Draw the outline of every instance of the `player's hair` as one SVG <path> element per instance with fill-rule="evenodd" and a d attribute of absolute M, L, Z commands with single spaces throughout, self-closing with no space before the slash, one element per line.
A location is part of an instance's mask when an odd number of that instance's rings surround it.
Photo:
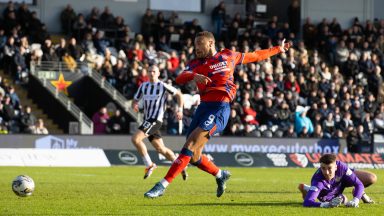
<path fill-rule="evenodd" d="M 148 72 L 150 72 L 150 70 L 154 69 L 152 68 L 157 68 L 155 69 L 160 70 L 158 66 L 155 64 L 152 65 L 148 67 Z"/>
<path fill-rule="evenodd" d="M 334 154 L 324 154 L 320 159 L 320 163 L 323 163 L 328 165 L 335 162 L 336 160 L 336 155 Z"/>
<path fill-rule="evenodd" d="M 203 31 L 198 33 L 197 32 L 196 37 L 204 37 L 212 40 L 215 41 L 214 35 L 210 32 L 208 31 Z"/>

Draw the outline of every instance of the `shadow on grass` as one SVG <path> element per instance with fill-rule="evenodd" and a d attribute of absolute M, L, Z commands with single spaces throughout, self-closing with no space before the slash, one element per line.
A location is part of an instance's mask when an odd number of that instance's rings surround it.
<path fill-rule="evenodd" d="M 251 206 L 263 206 L 267 207 L 269 206 L 273 206 L 278 207 L 276 206 L 285 207 L 302 207 L 302 202 L 249 202 L 241 203 L 234 201 L 230 202 L 226 202 L 210 203 L 193 203 L 187 204 L 189 203 L 179 204 L 174 204 L 176 203 L 170 204 L 162 204 L 158 205 L 154 204 L 151 206 L 200 206 L 202 207 L 207 206 L 211 207 L 218 206 L 244 206 L 242 207 Z"/>
<path fill-rule="evenodd" d="M 252 190 L 249 190 L 245 191 L 232 191 L 232 193 L 249 193 L 266 194 L 300 194 L 300 192 L 299 191 L 295 192 L 297 191 L 262 191 Z"/>

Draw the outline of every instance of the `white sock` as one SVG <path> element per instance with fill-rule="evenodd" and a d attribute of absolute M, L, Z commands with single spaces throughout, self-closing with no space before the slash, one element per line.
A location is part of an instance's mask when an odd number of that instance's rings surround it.
<path fill-rule="evenodd" d="M 162 187 L 167 188 L 169 184 L 169 182 L 167 180 L 163 179 L 161 181 L 160 179 L 160 183 L 164 186 Z"/>
<path fill-rule="evenodd" d="M 146 167 L 148 167 L 152 165 L 153 163 L 151 160 L 150 156 L 147 154 L 143 156 L 142 157 L 143 161 Z"/>
<path fill-rule="evenodd" d="M 309 191 L 309 190 L 311 186 L 309 185 L 304 184 L 304 189 L 305 191 Z"/>
<path fill-rule="evenodd" d="M 222 172 L 220 168 L 219 170 L 215 177 L 217 178 L 221 178 L 222 176 Z"/>

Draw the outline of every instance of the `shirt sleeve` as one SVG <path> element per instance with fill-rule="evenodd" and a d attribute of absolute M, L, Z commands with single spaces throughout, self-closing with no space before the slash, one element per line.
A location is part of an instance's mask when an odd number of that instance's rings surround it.
<path fill-rule="evenodd" d="M 256 52 L 243 53 L 244 56 L 242 61 L 241 64 L 245 64 L 253 62 L 261 61 L 266 59 L 281 52 L 279 46 L 277 46 L 267 49 L 255 51 Z"/>
<path fill-rule="evenodd" d="M 231 51 L 231 55 L 235 65 L 242 64 L 243 64 L 244 56 L 245 58 L 245 53 L 235 52 Z"/>
<path fill-rule="evenodd" d="M 137 91 L 134 96 L 134 100 L 138 101 L 142 98 L 143 94 L 143 88 L 145 87 L 143 87 L 145 83 L 142 83 Z"/>
<path fill-rule="evenodd" d="M 185 71 L 183 72 L 177 76 L 175 81 L 176 81 L 177 84 L 184 84 L 192 80 L 193 80 L 193 79 L 195 75 L 193 72 L 187 71 Z"/>
<path fill-rule="evenodd" d="M 178 89 L 177 89 L 171 85 L 167 84 L 168 83 L 163 83 L 165 90 L 169 93 L 173 95 L 175 95 L 177 93 Z"/>
<path fill-rule="evenodd" d="M 303 206 L 306 207 L 320 207 L 321 203 L 322 202 L 316 202 L 316 200 L 322 189 L 323 189 L 323 185 L 319 182 L 315 180 L 313 180 L 310 188 L 304 200 Z"/>

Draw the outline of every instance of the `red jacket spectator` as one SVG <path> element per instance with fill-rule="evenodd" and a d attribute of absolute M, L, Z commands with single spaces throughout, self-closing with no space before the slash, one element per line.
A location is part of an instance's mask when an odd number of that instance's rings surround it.
<path fill-rule="evenodd" d="M 245 123 L 253 125 L 259 125 L 259 123 L 256 119 L 257 112 L 253 109 L 250 106 L 250 105 L 249 101 L 245 101 L 243 107 L 244 117 L 243 119 Z"/>
<path fill-rule="evenodd" d="M 292 72 L 291 71 L 288 75 L 288 76 L 284 84 L 285 91 L 286 90 L 294 92 L 300 93 L 300 87 L 297 81 L 296 82 L 296 78 Z"/>

